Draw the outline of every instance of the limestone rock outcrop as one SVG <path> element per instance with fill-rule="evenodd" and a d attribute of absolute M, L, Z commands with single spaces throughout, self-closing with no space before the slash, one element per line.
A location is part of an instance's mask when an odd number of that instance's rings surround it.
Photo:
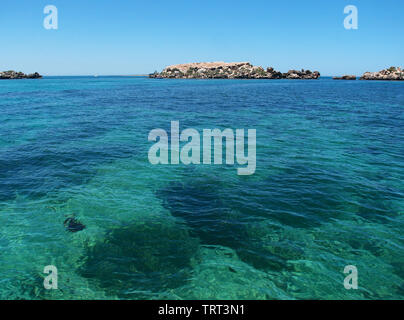
<path fill-rule="evenodd" d="M 231 63 L 221 62 L 209 62 L 205 63 L 193 63 L 173 65 L 167 67 L 161 72 L 156 72 L 148 76 L 151 78 L 163 78 L 186 79 L 318 79 L 320 75 L 319 71 L 312 72 L 309 70 L 300 70 L 302 71 L 291 70 L 287 73 L 282 73 L 271 68 L 265 69 L 259 66 L 254 66 L 248 62 L 235 62 Z"/>
<path fill-rule="evenodd" d="M 38 73 L 36 72 L 32 74 L 25 74 L 22 72 L 18 72 L 10 70 L 11 71 L 8 71 L 0 72 L 0 79 L 38 79 L 43 77 Z"/>
<path fill-rule="evenodd" d="M 394 81 L 392 80 L 399 81 L 403 81 L 404 79 L 404 71 L 402 68 L 398 67 L 390 67 L 389 69 L 385 69 L 378 72 L 365 72 L 360 79 L 361 80 L 387 80 Z"/>
<path fill-rule="evenodd" d="M 286 79 L 317 79 L 320 77 L 320 73 L 317 71 L 311 72 L 310 70 L 306 70 L 302 69 L 301 71 L 295 70 L 290 70 L 286 73 L 283 74 L 283 78 Z"/>

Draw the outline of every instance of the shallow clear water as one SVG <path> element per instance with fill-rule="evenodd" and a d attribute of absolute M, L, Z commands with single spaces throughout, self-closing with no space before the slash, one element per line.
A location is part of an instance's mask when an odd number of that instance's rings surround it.
<path fill-rule="evenodd" d="M 322 79 L 317 81 L 261 80 L 164 80 L 122 77 L 50 77 L 39 80 L 0 81 L 0 299 L 244 299 L 404 299 L 404 83 L 392 82 L 336 81 Z M 253 176 L 238 176 L 235 165 L 152 166 L 148 161 L 148 132 L 156 127 L 170 131 L 170 121 L 179 120 L 181 128 L 243 128 L 257 129 L 257 170 Z M 53 264 L 58 268 L 59 290 L 43 290 L 44 266 Z M 355 265 L 358 269 L 359 290 L 346 290 L 343 286 L 345 265 Z M 67 232 L 62 222 L 71 215 L 87 226 L 85 230 L 75 233 Z"/>

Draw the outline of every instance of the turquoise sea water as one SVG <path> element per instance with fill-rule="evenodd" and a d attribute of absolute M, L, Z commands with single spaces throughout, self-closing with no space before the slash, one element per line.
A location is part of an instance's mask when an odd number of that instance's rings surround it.
<path fill-rule="evenodd" d="M 393 82 L 273 80 L 165 80 L 123 77 L 51 77 L 40 80 L 0 81 L 0 299 L 383 299 L 404 299 L 404 83 Z M 253 176 L 237 176 L 237 166 L 182 165 L 152 166 L 148 161 L 148 133 L 156 127 L 170 131 L 170 121 L 179 120 L 181 129 L 245 128 L 257 130 L 257 170 Z M 42 285 L 45 265 L 54 265 L 58 268 L 59 290 L 45 290 Z M 359 290 L 346 290 L 343 286 L 345 265 L 358 267 Z M 72 215 L 85 225 L 87 229 L 76 233 L 67 232 L 62 222 Z"/>

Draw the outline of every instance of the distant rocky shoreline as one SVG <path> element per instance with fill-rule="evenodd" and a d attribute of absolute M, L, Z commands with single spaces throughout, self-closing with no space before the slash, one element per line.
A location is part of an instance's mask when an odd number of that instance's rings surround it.
<path fill-rule="evenodd" d="M 378 72 L 365 72 L 360 78 L 360 80 L 377 80 L 398 81 L 403 81 L 404 79 L 404 71 L 399 67 L 390 67 L 389 69 L 385 69 Z M 356 76 L 352 75 L 345 75 L 341 77 L 333 77 L 334 80 L 356 80 L 357 78 Z"/>
<path fill-rule="evenodd" d="M 231 63 L 221 62 L 209 62 L 205 63 L 191 63 L 174 65 L 166 67 L 162 72 L 156 72 L 149 74 L 149 78 L 164 79 L 162 78 L 177 79 L 304 79 L 311 80 L 320 78 L 320 72 L 301 69 L 302 70 L 290 70 L 285 73 L 280 72 L 271 67 L 265 69 L 259 66 L 254 66 L 248 62 L 235 62 Z M 390 68 L 375 72 L 365 72 L 358 80 L 375 80 L 398 81 L 404 81 L 404 70 L 399 67 L 390 67 Z M 15 79 L 39 79 L 44 77 L 37 72 L 31 74 L 27 74 L 10 70 L 6 71 L 0 72 L 0 80 Z M 334 80 L 356 80 L 358 76 L 352 75 L 345 75 L 337 77 L 333 77 Z"/>
<path fill-rule="evenodd" d="M 218 62 L 210 62 L 206 63 L 193 63 L 174 65 L 167 67 L 160 73 L 156 72 L 148 76 L 151 78 L 163 78 L 186 79 L 317 79 L 321 76 L 318 71 L 311 72 L 310 70 L 290 70 L 286 73 L 282 73 L 271 68 L 265 69 L 259 66 L 254 66 L 248 62 L 236 62 L 232 63 Z"/>
<path fill-rule="evenodd" d="M 382 80 L 399 81 L 403 81 L 404 79 L 404 70 L 401 69 L 403 68 L 397 67 L 390 67 L 389 69 L 385 69 L 378 72 L 365 72 L 360 79 L 361 80 Z"/>
<path fill-rule="evenodd" d="M 18 72 L 10 70 L 11 71 L 8 71 L 0 72 L 0 79 L 4 80 L 9 79 L 38 79 L 42 78 L 42 74 L 41 76 L 38 72 L 36 72 L 32 74 L 25 74 L 22 72 Z"/>
<path fill-rule="evenodd" d="M 316 71 L 312 72 L 309 70 L 290 70 L 284 73 L 275 70 L 272 67 L 265 69 L 259 66 L 254 66 L 248 62 L 234 62 L 230 63 L 222 62 L 208 62 L 204 63 L 191 63 L 174 65 L 166 67 L 162 72 L 156 72 L 149 74 L 149 78 L 164 79 L 164 78 L 173 79 L 316 79 L 320 78 L 320 72 Z M 399 67 L 391 67 L 387 69 L 377 72 L 366 72 L 358 79 L 363 80 L 381 80 L 400 81 L 404 80 L 404 71 Z M 333 77 L 334 80 L 356 80 L 358 76 L 352 75 L 344 75 L 340 77 Z"/>

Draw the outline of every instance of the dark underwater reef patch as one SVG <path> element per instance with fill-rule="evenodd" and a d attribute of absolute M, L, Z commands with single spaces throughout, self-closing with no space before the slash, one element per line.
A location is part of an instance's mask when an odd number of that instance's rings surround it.
<path fill-rule="evenodd" d="M 283 227 L 296 228 L 316 228 L 335 219 L 351 219 L 354 214 L 362 215 L 361 210 L 352 211 L 352 204 L 347 202 L 354 195 L 346 190 L 346 186 L 358 184 L 354 181 L 349 181 L 345 178 L 343 173 L 332 172 L 313 167 L 296 164 L 276 175 L 271 176 L 264 180 L 247 181 L 243 179 L 232 183 L 223 183 L 220 179 L 204 178 L 196 182 L 189 178 L 182 183 L 174 182 L 156 194 L 162 199 L 164 205 L 174 217 L 180 218 L 189 226 L 192 235 L 199 238 L 202 244 L 223 246 L 233 248 L 241 259 L 257 268 L 263 269 L 282 270 L 288 268 L 287 260 L 296 260 L 304 256 L 303 245 L 294 240 L 290 241 L 284 233 Z"/>
<path fill-rule="evenodd" d="M 217 184 L 210 181 L 204 183 L 174 183 L 158 193 L 163 200 L 164 205 L 171 213 L 175 217 L 182 219 L 191 230 L 191 235 L 199 238 L 203 245 L 218 245 L 234 249 L 242 260 L 259 269 L 280 271 L 287 268 L 287 260 L 301 257 L 302 251 L 291 247 L 287 248 L 282 244 L 278 243 L 266 248 L 262 238 L 273 232 L 279 232 L 279 227 L 271 226 L 264 229 L 259 223 L 263 218 L 255 214 L 243 214 L 242 204 L 233 203 L 233 209 L 228 201 L 221 198 L 217 190 Z"/>
<path fill-rule="evenodd" d="M 63 140 L 56 140 L 48 144 L 57 147 L 47 148 L 41 142 L 14 147 L 9 150 L 3 150 L 0 154 L 0 201 L 12 199 L 18 194 L 34 197 L 39 197 L 44 196 L 50 192 L 71 186 L 81 185 L 87 183 L 96 173 L 94 168 L 96 164 L 109 161 L 120 158 L 133 156 L 135 152 L 135 147 L 131 146 L 111 145 L 106 145 L 82 146 L 70 149 L 63 148 Z"/>
<path fill-rule="evenodd" d="M 295 268 L 287 261 L 305 259 L 304 248 L 305 244 L 292 236 L 283 228 L 294 229 L 311 229 L 320 227 L 326 223 L 362 218 L 371 222 L 386 223 L 388 216 L 393 218 L 397 215 L 383 199 L 396 199 L 397 190 L 389 190 L 377 181 L 364 186 L 362 177 L 352 177 L 345 172 L 308 164 L 303 162 L 297 162 L 281 172 L 261 180 L 240 179 L 223 181 L 219 176 L 215 178 L 187 178 L 180 182 L 174 182 L 156 193 L 173 216 L 181 219 L 189 226 L 192 236 L 198 237 L 203 245 L 218 245 L 234 249 L 242 260 L 259 269 L 276 271 L 289 270 Z M 377 245 L 364 241 L 368 250 L 376 255 L 380 255 L 380 249 Z M 400 274 L 400 269 L 395 266 L 396 273 Z M 355 243 L 351 243 L 352 249 L 356 248 Z"/>
<path fill-rule="evenodd" d="M 148 221 L 129 225 L 110 230 L 103 240 L 87 247 L 85 255 L 82 259 L 82 265 L 79 271 L 84 277 L 96 280 L 99 285 L 110 295 L 115 295 L 121 298 L 128 298 L 145 299 L 172 288 L 176 288 L 185 284 L 188 278 L 190 270 L 190 260 L 198 250 L 199 244 L 197 239 L 191 237 L 184 226 L 171 223 Z"/>

